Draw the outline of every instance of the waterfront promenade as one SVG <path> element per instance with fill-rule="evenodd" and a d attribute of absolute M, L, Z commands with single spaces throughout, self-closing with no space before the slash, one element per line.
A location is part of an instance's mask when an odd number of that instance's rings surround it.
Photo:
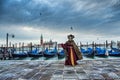
<path fill-rule="evenodd" d="M 78 65 L 74 67 L 68 66 L 64 66 L 64 61 L 56 60 L 57 61 L 47 60 L 44 61 L 36 60 L 37 61 L 33 60 L 34 61 L 28 60 L 8 60 L 0 61 L 0 80 L 120 80 L 120 59 L 100 59 L 98 60 L 86 60 L 78 61 L 79 65 Z"/>

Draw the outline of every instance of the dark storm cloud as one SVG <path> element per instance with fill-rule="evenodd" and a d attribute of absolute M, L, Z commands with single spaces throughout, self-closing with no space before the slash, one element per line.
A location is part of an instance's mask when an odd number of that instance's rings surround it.
<path fill-rule="evenodd" d="M 120 21 L 120 16 L 119 18 L 120 12 L 120 0 L 117 0 L 113 6 L 112 7 L 113 15 L 114 15 L 111 19 L 112 22 L 115 21 L 113 22 Z"/>
<path fill-rule="evenodd" d="M 55 24 L 57 25 L 61 24 L 65 25 L 67 24 L 72 25 L 76 24 L 80 25 L 85 26 L 96 23 L 97 23 L 102 20 L 100 19 L 95 19 L 91 17 L 97 16 L 95 17 L 95 18 L 99 16 L 99 15 L 100 14 L 96 15 L 96 10 L 99 12 L 99 9 L 101 9 L 102 5 L 105 1 L 101 3 L 100 3 L 96 0 L 85 0 L 87 1 L 81 0 L 82 1 L 74 0 L 75 1 L 69 0 L 65 1 L 63 0 L 59 1 L 47 0 L 46 1 L 40 0 L 10 0 L 4 1 L 2 0 L 2 3 L 5 3 L 2 6 L 2 10 L 1 21 L 8 23 L 14 23 L 27 24 L 25 23 L 32 24 L 40 24 L 44 25 L 44 23 L 47 23 L 47 25 L 51 26 Z M 93 12 L 91 11 L 95 11 L 95 13 Z M 89 7 L 90 5 L 90 9 Z M 99 8 L 96 8 L 97 7 Z M 85 14 L 87 15 L 84 15 Z"/>
<path fill-rule="evenodd" d="M 107 35 L 116 35 L 119 33 L 120 27 L 119 29 L 120 11 L 120 0 L 0 0 L 0 25 L 4 25 L 4 24 L 9 26 L 10 25 L 16 25 L 16 27 L 18 27 L 17 25 L 28 25 L 33 27 L 38 28 L 44 27 L 53 29 L 58 30 L 68 29 L 71 26 L 73 26 L 75 30 L 76 31 L 86 33 L 96 34 Z M 109 31 L 107 33 L 107 31 L 109 27 Z M 114 31 L 116 30 L 117 32 Z M 0 26 L 1 27 L 3 26 Z M 7 33 L 7 30 L 6 31 Z"/>

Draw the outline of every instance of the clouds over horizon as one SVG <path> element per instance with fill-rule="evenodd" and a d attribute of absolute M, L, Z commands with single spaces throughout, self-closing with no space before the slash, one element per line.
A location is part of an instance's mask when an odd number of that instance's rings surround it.
<path fill-rule="evenodd" d="M 85 37 L 89 37 L 89 35 L 98 36 L 102 36 L 106 37 L 109 36 L 113 36 L 118 37 L 120 33 L 120 26 L 119 28 L 120 22 L 120 0 L 76 0 L 0 0 L 0 31 L 2 30 L 3 32 L 1 33 L 12 32 L 17 34 L 22 37 L 18 37 L 24 39 L 24 38 L 28 39 L 38 37 L 31 34 L 38 34 L 42 33 L 46 31 L 46 37 L 51 35 L 47 34 L 50 33 L 52 34 L 52 32 L 57 34 L 58 32 L 58 35 L 63 33 L 63 35 L 69 33 L 69 28 L 72 26 L 76 35 L 86 35 Z M 40 30 L 42 29 L 45 31 L 41 32 L 43 31 L 34 32 L 32 31 L 27 35 L 21 28 L 25 26 L 36 29 Z M 4 28 L 2 28 L 6 26 L 7 27 L 11 26 L 15 26 L 10 28 L 12 28 L 11 31 Z M 15 31 L 18 31 L 19 28 L 21 29 L 19 33 L 19 34 Z M 24 34 L 25 36 L 22 35 Z M 63 36 L 58 36 L 61 37 Z"/>

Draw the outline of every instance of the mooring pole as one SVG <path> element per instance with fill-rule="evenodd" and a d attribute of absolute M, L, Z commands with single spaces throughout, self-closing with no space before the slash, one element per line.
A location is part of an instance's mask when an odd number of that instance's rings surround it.
<path fill-rule="evenodd" d="M 8 32 L 6 35 L 6 51 L 8 47 Z"/>

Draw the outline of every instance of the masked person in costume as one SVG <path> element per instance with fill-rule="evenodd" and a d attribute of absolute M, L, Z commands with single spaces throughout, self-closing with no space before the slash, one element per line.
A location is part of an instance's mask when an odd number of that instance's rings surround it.
<path fill-rule="evenodd" d="M 65 65 L 72 65 L 73 66 L 77 65 L 77 60 L 81 60 L 83 58 L 81 52 L 80 52 L 78 47 L 75 43 L 73 39 L 74 37 L 75 36 L 71 34 L 69 35 L 68 36 L 68 41 L 64 44 L 62 44 L 62 46 L 64 50 L 66 57 L 65 61 Z"/>

